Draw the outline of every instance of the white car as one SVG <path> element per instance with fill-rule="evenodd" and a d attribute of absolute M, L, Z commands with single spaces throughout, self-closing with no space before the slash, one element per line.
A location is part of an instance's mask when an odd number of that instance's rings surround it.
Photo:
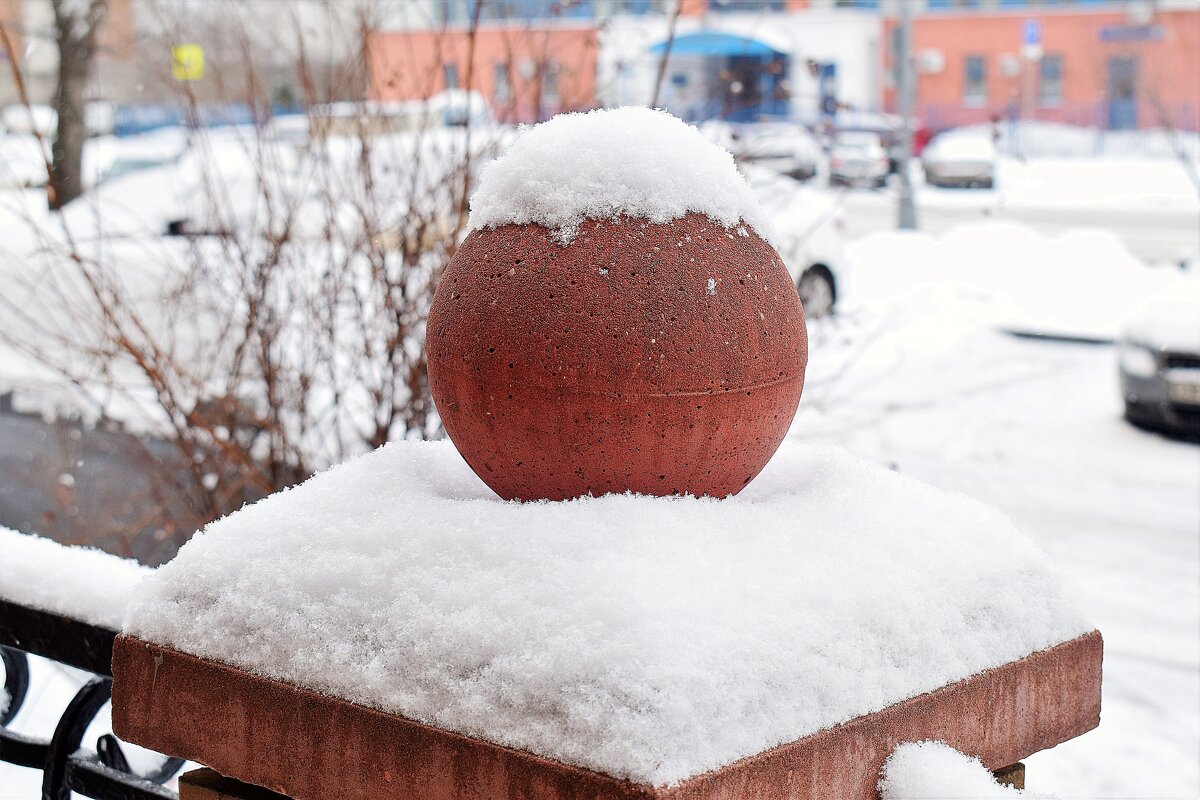
<path fill-rule="evenodd" d="M 890 170 L 890 160 L 878 134 L 865 131 L 846 131 L 838 134 L 833 144 L 830 155 L 830 185 L 850 186 L 865 185 L 880 187 L 884 185 Z"/>
<path fill-rule="evenodd" d="M 846 264 L 844 241 L 845 222 L 840 204 L 826 192 L 797 184 L 767 168 L 743 166 L 743 170 L 764 209 L 770 215 L 775 231 L 775 243 L 801 298 L 807 319 L 816 319 L 834 314 L 839 295 L 845 282 Z"/>
<path fill-rule="evenodd" d="M 697 126 L 707 137 L 731 153 L 739 165 L 754 165 L 766 167 L 799 181 L 809 180 L 816 174 L 822 157 L 821 146 L 809 131 L 800 123 L 782 123 L 778 122 L 733 124 L 718 120 L 712 120 Z"/>
<path fill-rule="evenodd" d="M 990 136 L 985 134 L 964 134 L 943 134 L 935 138 L 924 150 L 921 157 L 926 183 L 938 187 L 994 188 L 997 151 Z"/>

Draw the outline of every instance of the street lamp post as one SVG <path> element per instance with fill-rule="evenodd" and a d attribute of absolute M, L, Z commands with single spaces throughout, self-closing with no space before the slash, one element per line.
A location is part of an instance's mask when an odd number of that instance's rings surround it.
<path fill-rule="evenodd" d="M 895 57 L 898 69 L 898 109 L 902 119 L 900 156 L 898 166 L 899 177 L 898 228 L 904 230 L 915 230 L 917 226 L 917 216 L 909 167 L 913 152 L 913 129 L 912 122 L 915 84 L 911 48 L 911 11 L 910 0 L 899 0 L 899 24 L 897 33 Z"/>

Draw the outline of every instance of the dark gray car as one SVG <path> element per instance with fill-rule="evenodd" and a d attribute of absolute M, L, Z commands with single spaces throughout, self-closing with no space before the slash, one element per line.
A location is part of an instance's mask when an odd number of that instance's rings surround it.
<path fill-rule="evenodd" d="M 1200 436 L 1200 280 L 1185 281 L 1181 288 L 1150 303 L 1132 319 L 1118 344 L 1120 382 L 1125 404 L 1125 417 L 1139 426 L 1195 437 Z"/>

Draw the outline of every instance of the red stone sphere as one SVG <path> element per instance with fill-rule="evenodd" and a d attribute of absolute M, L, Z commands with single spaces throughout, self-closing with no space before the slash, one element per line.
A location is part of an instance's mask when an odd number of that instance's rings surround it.
<path fill-rule="evenodd" d="M 747 226 L 731 230 L 694 212 L 664 225 L 633 218 L 583 222 L 575 239 L 565 246 L 553 240 L 549 229 L 536 225 L 510 225 L 470 232 L 442 277 L 427 320 L 427 356 L 431 392 L 446 430 L 469 466 L 504 499 L 559 499 L 624 491 L 653 495 L 691 494 L 721 497 L 737 493 L 757 475 L 777 449 L 793 418 L 802 392 L 807 356 L 806 322 L 796 290 L 777 252 Z"/>

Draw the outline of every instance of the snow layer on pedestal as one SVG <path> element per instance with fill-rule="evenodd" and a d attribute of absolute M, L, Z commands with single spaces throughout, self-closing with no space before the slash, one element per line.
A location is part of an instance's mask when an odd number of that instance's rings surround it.
<path fill-rule="evenodd" d="M 979 760 L 961 753 L 943 742 L 926 741 L 900 744 L 885 763 L 879 785 L 881 800 L 1018 800 L 1055 800 L 1052 795 L 1034 794 L 1000 784 Z"/>
<path fill-rule="evenodd" d="M 512 224 L 536 224 L 552 229 L 558 242 L 570 243 L 584 219 L 642 218 L 654 223 L 665 223 L 691 212 L 701 213 L 730 229 L 744 222 L 770 242 L 772 235 L 770 225 L 750 187 L 735 166 L 732 156 L 693 127 L 665 112 L 640 106 L 560 115 L 524 131 L 505 153 L 483 169 L 478 189 L 471 199 L 470 228 L 475 229 Z"/>
<path fill-rule="evenodd" d="M 0 599 L 55 613 L 85 622 L 115 630 L 120 628 L 126 605 L 134 586 L 153 570 L 128 559 L 124 559 L 92 548 L 61 545 L 49 539 L 0 527 Z"/>
<path fill-rule="evenodd" d="M 125 631 L 144 639 L 440 727 L 642 783 L 667 785 L 1074 638 L 1093 629 L 1042 552 L 994 509 L 928 487 L 832 448 L 786 443 L 760 476 L 738 496 L 724 500 L 613 495 L 562 502 L 506 503 L 492 494 L 448 443 L 396 442 L 213 523 L 140 586 L 130 604 Z"/>

